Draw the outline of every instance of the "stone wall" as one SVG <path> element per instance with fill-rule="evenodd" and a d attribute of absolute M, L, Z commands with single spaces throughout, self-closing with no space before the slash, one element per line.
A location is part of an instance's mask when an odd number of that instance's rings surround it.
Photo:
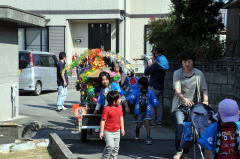
<path fill-rule="evenodd" d="M 209 92 L 209 104 L 213 106 L 217 105 L 219 101 L 225 98 L 231 98 L 236 99 L 239 103 L 240 101 L 240 59 L 224 59 L 213 62 L 207 62 L 209 61 L 201 62 L 197 62 L 195 63 L 195 67 L 201 70 L 202 70 L 205 75 L 207 81 Z M 175 62 L 171 62 L 171 69 L 166 73 L 165 80 L 164 100 L 164 104 L 165 108 L 171 108 L 171 104 L 173 95 L 173 85 L 172 81 L 173 75 L 174 70 L 178 69 L 181 65 L 179 63 Z"/>

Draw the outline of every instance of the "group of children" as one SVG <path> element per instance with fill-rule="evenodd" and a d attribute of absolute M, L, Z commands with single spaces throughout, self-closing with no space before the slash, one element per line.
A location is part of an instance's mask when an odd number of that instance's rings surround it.
<path fill-rule="evenodd" d="M 151 107 L 158 107 L 158 101 L 153 92 L 148 89 L 148 80 L 146 77 L 142 77 L 133 81 L 129 80 L 129 85 L 134 85 L 134 88 L 127 91 L 121 88 L 119 82 L 121 79 L 121 75 L 117 72 L 113 75 L 119 75 L 120 79 L 112 81 L 112 76 L 107 72 L 103 72 L 98 76 L 102 87 L 100 92 L 94 114 L 103 109 L 99 135 L 100 139 L 105 139 L 106 145 L 101 159 L 117 158 L 120 140 L 120 135 L 125 135 L 123 115 L 123 109 L 128 110 L 128 106 L 126 103 L 135 105 L 134 112 L 136 119 L 136 134 L 135 139 L 138 140 L 142 123 L 145 127 L 147 136 L 145 143 L 149 145 L 153 143 L 150 134 L 150 123 L 152 115 Z M 202 136 L 198 141 L 206 151 L 206 158 L 209 159 L 213 158 L 220 159 L 240 159 L 240 133 L 239 110 L 237 102 L 231 99 L 225 99 L 219 103 L 218 108 L 219 121 L 213 124 L 205 130 Z"/>
<path fill-rule="evenodd" d="M 105 71 L 101 72 L 99 76 L 99 80 L 101 85 L 101 89 L 98 97 L 97 104 L 95 109 L 94 114 L 101 113 L 102 111 L 102 117 L 100 127 L 100 131 L 99 135 L 100 139 L 105 139 L 106 145 L 102 157 L 103 159 L 112 158 L 116 158 L 118 153 L 120 138 L 120 134 L 125 135 L 124 124 L 123 116 L 124 112 L 129 112 L 129 104 L 135 105 L 134 112 L 136 119 L 136 141 L 139 137 L 140 129 L 144 122 L 147 134 L 147 137 L 145 141 L 148 145 L 152 144 L 150 133 L 151 107 L 155 107 L 158 106 L 158 101 L 154 94 L 148 88 L 148 79 L 145 77 L 138 79 L 134 77 L 126 79 L 128 87 L 125 85 L 124 89 L 120 86 L 122 77 L 119 71 L 120 66 L 115 64 L 112 71 Z"/>

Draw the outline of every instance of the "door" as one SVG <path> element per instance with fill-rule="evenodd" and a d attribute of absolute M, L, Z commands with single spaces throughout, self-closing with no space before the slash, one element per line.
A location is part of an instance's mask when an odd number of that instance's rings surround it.
<path fill-rule="evenodd" d="M 49 71 L 49 77 L 51 77 L 51 80 L 49 82 L 50 84 L 49 89 L 53 90 L 57 90 L 57 63 L 56 59 L 57 59 L 55 55 L 50 55 L 48 56 L 49 60 L 49 66 L 50 64 Z"/>
<path fill-rule="evenodd" d="M 88 45 L 89 49 L 101 48 L 102 49 L 106 51 L 110 51 L 111 49 L 111 24 L 107 23 L 89 23 L 88 26 Z"/>
<path fill-rule="evenodd" d="M 31 78 L 32 68 L 30 66 L 30 62 L 29 53 L 25 52 L 24 53 L 20 52 L 19 55 L 19 68 L 20 72 L 19 79 L 19 88 L 22 89 L 28 89 L 28 86 L 32 84 Z"/>
<path fill-rule="evenodd" d="M 43 69 L 41 63 L 41 55 L 39 54 L 33 54 L 33 58 L 34 70 L 34 85 L 35 85 L 37 81 L 41 81 L 42 84 L 42 76 L 41 78 L 43 71 Z"/>
<path fill-rule="evenodd" d="M 50 64 L 49 66 L 49 60 L 48 55 L 41 55 L 40 58 L 40 65 L 41 67 L 39 68 L 40 76 L 42 84 L 42 89 L 44 90 L 48 90 L 51 84 L 49 83 L 51 79 L 52 78 L 48 75 L 50 75 L 49 68 Z"/>

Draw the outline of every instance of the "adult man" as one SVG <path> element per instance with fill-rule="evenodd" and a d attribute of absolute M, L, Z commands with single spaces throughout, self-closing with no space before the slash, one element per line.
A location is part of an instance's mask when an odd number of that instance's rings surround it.
<path fill-rule="evenodd" d="M 57 105 L 57 111 L 59 111 L 67 109 L 68 108 L 64 107 L 64 103 L 66 98 L 67 93 L 68 79 L 67 73 L 65 71 L 64 73 L 62 72 L 65 67 L 66 63 L 66 53 L 64 52 L 60 52 L 59 57 L 59 61 L 57 65 L 57 80 L 58 88 Z"/>
<path fill-rule="evenodd" d="M 159 106 L 157 107 L 152 107 L 153 116 L 152 117 L 152 123 L 150 124 L 154 125 L 158 124 L 161 125 L 162 123 L 163 105 L 163 97 L 164 83 L 165 71 L 170 68 L 169 67 L 168 62 L 165 56 L 161 54 L 163 52 L 161 48 L 155 47 L 154 46 L 152 50 L 153 56 L 153 63 L 150 62 L 146 68 L 144 73 L 146 76 L 150 75 L 150 79 L 149 84 L 150 88 L 158 99 L 159 101 Z"/>
<path fill-rule="evenodd" d="M 202 103 L 208 105 L 208 91 L 206 81 L 203 73 L 199 70 L 193 67 L 193 64 L 195 60 L 194 54 L 190 52 L 186 52 L 182 54 L 181 60 L 182 68 L 179 69 L 174 72 L 173 77 L 173 88 L 175 92 L 173 99 L 172 107 L 172 111 L 174 116 L 176 126 L 175 137 L 176 154 L 174 155 L 173 159 L 187 158 L 188 148 L 184 149 L 181 146 L 181 142 L 183 127 L 183 122 L 185 118 L 185 115 L 183 111 L 183 108 L 191 107 L 195 104 Z M 182 105 L 181 108 L 178 106 Z"/>

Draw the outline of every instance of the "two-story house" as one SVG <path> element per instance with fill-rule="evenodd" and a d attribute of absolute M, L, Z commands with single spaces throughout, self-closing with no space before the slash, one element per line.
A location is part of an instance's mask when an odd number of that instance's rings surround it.
<path fill-rule="evenodd" d="M 19 50 L 39 50 L 53 52 L 57 54 L 61 51 L 66 51 L 68 58 L 68 62 L 70 62 L 73 55 L 83 53 L 86 49 L 97 48 L 101 48 L 105 50 L 110 50 L 119 54 L 125 57 L 133 63 L 138 70 L 135 71 L 142 71 L 143 65 L 139 62 L 132 61 L 132 59 L 137 58 L 150 50 L 149 46 L 145 38 L 147 30 L 147 26 L 151 18 L 160 18 L 166 16 L 170 11 L 170 0 L 40 0 L 1 0 L 1 5 L 8 5 L 43 15 L 48 19 L 47 27 L 27 27 L 19 28 Z"/>

